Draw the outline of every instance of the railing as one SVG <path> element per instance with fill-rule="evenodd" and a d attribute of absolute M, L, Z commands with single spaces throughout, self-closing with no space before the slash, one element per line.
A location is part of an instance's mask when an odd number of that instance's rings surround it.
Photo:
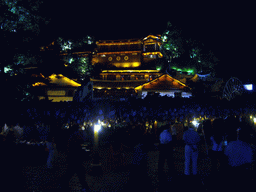
<path fill-rule="evenodd" d="M 97 81 L 112 82 L 146 82 L 149 80 L 147 79 L 130 80 L 110 80 L 96 79 L 91 79 L 92 83 L 94 80 L 96 82 Z"/>

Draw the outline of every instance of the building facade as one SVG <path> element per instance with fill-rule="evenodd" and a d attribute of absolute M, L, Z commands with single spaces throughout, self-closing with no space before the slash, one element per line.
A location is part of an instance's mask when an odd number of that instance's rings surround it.
<path fill-rule="evenodd" d="M 66 77 L 61 74 L 52 74 L 51 76 L 47 77 L 46 77 L 49 81 L 49 83 L 45 84 L 47 83 L 38 82 L 32 85 L 37 91 L 37 93 L 39 100 L 43 100 L 47 99 L 47 98 L 53 102 L 56 102 L 73 101 L 73 98 L 77 89 L 82 85 Z"/>
<path fill-rule="evenodd" d="M 137 88 L 149 82 L 153 81 L 163 75 L 160 67 L 156 65 L 159 59 L 163 58 L 162 49 L 162 41 L 160 35 L 148 35 L 147 37 L 138 39 L 107 40 L 102 40 L 96 41 L 95 49 L 89 51 L 84 48 L 77 50 L 71 50 L 73 57 L 86 58 L 95 68 L 99 67 L 100 73 L 90 78 L 90 82 L 92 82 L 93 88 L 93 98 L 126 98 L 132 95 L 138 95 L 139 92 Z M 175 78 L 185 85 L 187 78 L 192 78 L 193 76 L 186 77 L 178 73 Z M 174 95 L 175 91 L 180 93 L 183 89 L 176 88 L 170 92 Z M 65 57 L 69 54 L 65 51 L 60 54 Z M 75 79 L 71 79 L 76 82 L 81 83 Z M 64 65 L 68 67 L 68 63 Z M 145 91 L 143 91 L 144 95 Z"/>
<path fill-rule="evenodd" d="M 149 35 L 142 39 L 109 40 L 101 40 L 96 42 L 97 46 L 96 54 L 93 56 L 92 63 L 94 65 L 98 65 L 102 66 L 102 72 L 98 76 L 91 79 L 93 81 L 94 97 L 116 97 L 129 96 L 135 93 L 134 88 L 138 86 L 154 79 L 161 75 L 160 69 L 152 68 L 152 63 L 158 59 L 163 57 L 161 52 L 161 48 L 162 42 L 159 35 L 155 36 L 153 35 Z"/>

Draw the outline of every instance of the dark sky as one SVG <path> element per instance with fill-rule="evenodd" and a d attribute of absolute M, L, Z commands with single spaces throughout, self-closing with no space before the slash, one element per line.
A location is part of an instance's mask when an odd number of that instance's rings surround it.
<path fill-rule="evenodd" d="M 256 17 L 253 3 L 249 4 L 241 4 L 233 2 L 231 3 L 210 3 L 207 1 L 202 1 L 205 3 L 183 3 L 185 2 L 176 3 L 169 1 L 147 1 L 143 3 L 140 1 L 118 1 L 115 3 L 106 2 L 102 3 L 99 1 L 92 3 L 80 3 L 86 1 L 68 1 L 70 4 L 63 4 L 63 0 L 61 4 L 54 6 L 48 6 L 48 12 L 52 19 L 50 26 L 46 31 L 45 36 L 50 36 L 52 33 L 56 35 L 72 37 L 73 36 L 84 36 L 89 35 L 93 36 L 97 39 L 112 39 L 141 38 L 146 36 L 151 33 L 154 34 L 161 34 L 166 29 L 168 20 L 177 28 L 182 30 L 182 33 L 185 37 L 195 39 L 203 43 L 207 49 L 212 50 L 216 57 L 220 60 L 219 64 L 224 73 L 240 78 L 244 83 L 248 80 L 256 80 L 254 73 L 254 69 L 255 61 L 254 57 L 256 49 L 255 46 L 256 40 L 255 35 L 256 30 L 254 21 Z"/>

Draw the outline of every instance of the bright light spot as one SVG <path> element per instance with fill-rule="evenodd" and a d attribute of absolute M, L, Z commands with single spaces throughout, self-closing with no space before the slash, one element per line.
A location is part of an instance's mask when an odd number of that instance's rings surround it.
<path fill-rule="evenodd" d="M 62 44 L 62 50 L 71 49 L 71 44 L 73 44 L 69 41 L 67 42 L 65 42 L 63 46 Z"/>
<path fill-rule="evenodd" d="M 194 120 L 193 119 L 192 124 L 197 128 L 199 125 L 198 121 Z"/>
<path fill-rule="evenodd" d="M 255 124 L 256 122 L 256 118 L 254 116 L 253 120 Z"/>
<path fill-rule="evenodd" d="M 74 60 L 75 59 L 71 58 L 69 59 L 69 63 L 72 63 Z"/>
<path fill-rule="evenodd" d="M 94 127 L 94 132 L 98 132 L 101 128 L 101 125 L 99 124 L 95 124 Z"/>
<path fill-rule="evenodd" d="M 6 72 L 11 71 L 13 70 L 8 66 L 9 67 L 4 67 L 4 73 L 8 73 Z"/>
<path fill-rule="evenodd" d="M 244 87 L 246 90 L 253 90 L 253 85 L 251 84 L 245 84 Z"/>

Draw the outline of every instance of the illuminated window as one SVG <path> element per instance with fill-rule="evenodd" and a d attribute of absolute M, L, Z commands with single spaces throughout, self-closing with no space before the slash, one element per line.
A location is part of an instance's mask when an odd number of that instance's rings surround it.
<path fill-rule="evenodd" d="M 135 78 L 136 76 L 136 80 L 140 80 L 145 78 L 144 75 L 136 75 Z"/>
<path fill-rule="evenodd" d="M 155 51 L 155 44 L 148 44 L 150 45 L 145 45 L 145 51 L 147 52 L 151 52 Z"/>
<path fill-rule="evenodd" d="M 130 80 L 130 78 L 131 80 L 130 75 L 122 75 L 121 78 L 123 80 Z"/>
<path fill-rule="evenodd" d="M 65 91 L 64 90 L 56 91 L 49 90 L 48 92 L 47 90 L 47 94 L 50 96 L 51 95 L 56 95 L 60 96 L 60 95 L 64 96 L 65 95 Z"/>
<path fill-rule="evenodd" d="M 116 80 L 116 75 L 107 75 L 107 80 Z"/>

